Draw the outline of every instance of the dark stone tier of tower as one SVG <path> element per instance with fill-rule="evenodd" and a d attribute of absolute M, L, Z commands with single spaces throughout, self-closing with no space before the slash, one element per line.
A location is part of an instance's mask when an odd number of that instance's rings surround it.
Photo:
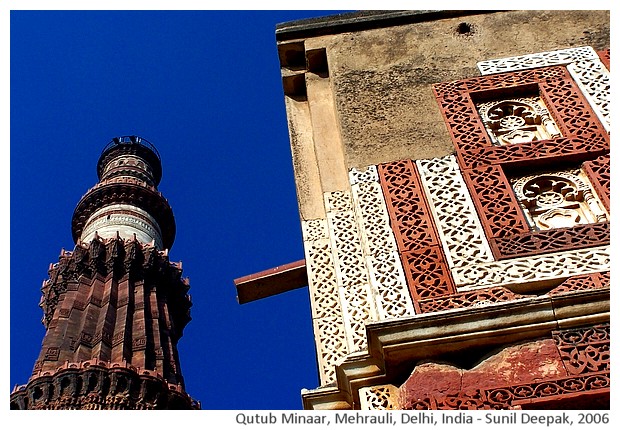
<path fill-rule="evenodd" d="M 85 194 L 76 207 L 72 222 L 72 233 L 76 243 L 73 252 L 62 251 L 58 263 L 50 265 L 49 278 L 43 284 L 40 305 L 44 312 L 43 321 L 46 331 L 41 350 L 30 379 L 26 385 L 16 387 L 11 395 L 11 409 L 197 409 L 201 406 L 186 393 L 178 357 L 177 344 L 190 317 L 189 282 L 183 277 L 180 263 L 169 262 L 167 250 L 174 244 L 175 224 L 170 204 L 156 189 L 161 177 L 161 162 L 157 150 L 147 141 L 136 136 L 114 138 L 104 149 L 97 164 L 99 182 Z"/>

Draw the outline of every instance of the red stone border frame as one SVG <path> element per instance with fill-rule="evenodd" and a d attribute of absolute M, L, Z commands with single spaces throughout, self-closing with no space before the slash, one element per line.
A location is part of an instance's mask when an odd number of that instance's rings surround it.
<path fill-rule="evenodd" d="M 601 61 L 609 71 L 610 69 L 610 47 L 606 49 L 601 51 L 598 51 L 597 53 Z"/>
<path fill-rule="evenodd" d="M 410 159 L 383 164 L 378 166 L 380 181 L 385 198 L 392 228 L 395 234 L 398 248 L 416 312 L 420 313 L 419 300 L 440 297 L 455 293 L 456 291 L 436 230 L 430 210 L 427 203 L 416 166 Z"/>
<path fill-rule="evenodd" d="M 585 162 L 584 169 L 605 206 L 609 211 L 609 136 L 565 68 L 557 66 L 515 72 L 498 74 L 433 85 L 433 89 L 457 153 L 457 159 L 496 259 L 505 259 L 572 249 L 597 246 L 609 243 L 609 224 L 598 229 L 578 226 L 570 229 L 531 232 L 506 175 L 507 170 L 534 168 L 545 164 L 566 165 Z M 504 146 L 493 146 L 475 106 L 475 102 L 514 95 L 518 96 L 538 91 L 563 135 L 558 138 Z M 534 241 L 534 246 L 524 250 L 522 244 Z"/>
<path fill-rule="evenodd" d="M 583 163 L 583 167 L 585 172 L 602 202 L 608 212 L 610 211 L 610 155 L 607 154 L 590 161 Z"/>
<path fill-rule="evenodd" d="M 537 295 L 525 294 L 517 294 L 505 287 L 491 287 L 447 295 L 438 298 L 424 299 L 420 300 L 419 305 L 420 313 L 427 313 L 464 308 L 508 301 L 525 298 L 535 297 Z M 547 293 L 549 295 L 557 295 L 577 291 L 597 289 L 610 287 L 610 272 L 604 272 L 600 273 L 594 273 L 570 277 Z"/>

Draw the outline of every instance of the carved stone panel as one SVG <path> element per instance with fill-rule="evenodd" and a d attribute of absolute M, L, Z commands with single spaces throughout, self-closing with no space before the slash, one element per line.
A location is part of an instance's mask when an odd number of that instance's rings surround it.
<path fill-rule="evenodd" d="M 302 226 L 312 314 L 320 381 L 322 385 L 335 381 L 335 365 L 348 353 L 348 347 L 346 334 L 332 254 L 331 243 L 328 236 L 327 221 L 320 219 L 302 221 Z"/>
<path fill-rule="evenodd" d="M 561 137 L 561 133 L 540 96 L 535 95 L 530 97 L 504 98 L 475 104 L 493 144 L 498 145 L 509 145 Z"/>
<path fill-rule="evenodd" d="M 572 227 L 581 224 L 598 223 L 607 221 L 608 217 L 601 203 L 598 199 L 586 175 L 579 169 L 569 169 L 560 171 L 548 171 L 535 174 L 512 178 L 511 183 L 517 198 L 526 215 L 528 222 L 533 230 L 543 230 Z"/>
<path fill-rule="evenodd" d="M 425 160 L 417 160 L 416 163 L 433 217 L 446 257 L 447 264 L 451 267 L 493 261 L 493 256 L 474 206 L 454 156 L 450 156 L 439 159 Z"/>
<path fill-rule="evenodd" d="M 360 410 L 395 410 L 400 409 L 398 400 L 399 396 L 399 389 L 393 385 L 388 384 L 386 385 L 381 385 L 359 388 L 360 406 Z"/>
<path fill-rule="evenodd" d="M 606 130 L 610 129 L 609 97 L 610 91 L 609 66 L 609 49 L 598 53 L 588 46 L 566 49 L 484 61 L 478 63 L 478 67 L 482 75 L 487 75 L 497 73 L 511 72 L 528 69 L 561 65 L 565 65 L 575 81 L 596 113 Z"/>
<path fill-rule="evenodd" d="M 610 271 L 610 251 L 608 246 L 563 252 L 522 258 L 517 258 L 463 267 L 452 268 L 452 273 L 455 282 L 459 289 L 466 288 L 468 289 L 493 286 L 520 285 L 531 283 L 543 283 L 583 274 Z"/>
<path fill-rule="evenodd" d="M 376 166 L 370 166 L 363 170 L 351 169 L 350 174 L 352 192 L 356 216 L 361 236 L 362 246 L 366 261 L 378 319 L 381 320 L 414 315 L 414 309 L 404 274 L 402 263 L 398 255 L 396 240 L 391 225 Z"/>

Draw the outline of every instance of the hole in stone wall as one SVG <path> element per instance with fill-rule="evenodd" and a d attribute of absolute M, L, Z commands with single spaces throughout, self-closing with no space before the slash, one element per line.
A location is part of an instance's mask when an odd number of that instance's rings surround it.
<path fill-rule="evenodd" d="M 476 27 L 474 25 L 467 22 L 462 22 L 458 24 L 458 25 L 455 32 L 457 36 L 461 36 L 465 37 L 473 35 L 476 31 Z"/>
<path fill-rule="evenodd" d="M 469 23 L 463 22 L 459 24 L 457 30 L 459 34 L 466 34 L 471 32 L 472 31 L 472 27 Z"/>

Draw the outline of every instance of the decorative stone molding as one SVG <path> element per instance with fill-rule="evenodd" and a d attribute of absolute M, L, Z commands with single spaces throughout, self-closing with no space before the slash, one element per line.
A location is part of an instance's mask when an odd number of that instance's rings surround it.
<path fill-rule="evenodd" d="M 536 294 L 518 294 L 505 287 L 487 287 L 458 293 L 436 298 L 421 300 L 419 303 L 421 313 L 437 312 L 468 307 L 476 307 L 489 305 L 495 303 L 536 297 Z M 603 272 L 601 273 L 592 273 L 570 277 L 559 285 L 546 294 L 551 296 L 592 289 L 606 288 L 610 288 L 609 272 Z"/>
<path fill-rule="evenodd" d="M 401 261 L 398 255 L 396 241 L 391 226 L 377 171 L 376 166 L 370 166 L 363 170 L 351 169 L 350 174 L 353 200 L 364 253 L 377 312 L 377 318 L 381 320 L 413 315 L 415 312 L 407 286 Z"/>
<path fill-rule="evenodd" d="M 483 287 L 497 286 L 524 285 L 530 283 L 541 283 L 589 273 L 602 272 L 610 270 L 610 251 L 608 246 L 604 246 L 551 254 L 547 254 L 481 264 L 452 268 L 452 274 L 459 290 Z"/>
<path fill-rule="evenodd" d="M 321 239 L 325 239 L 329 238 L 327 227 L 327 222 L 323 219 L 315 219 L 311 220 L 302 220 L 302 236 L 304 241 L 313 241 Z"/>
<path fill-rule="evenodd" d="M 583 275 L 574 276 L 569 278 L 557 287 L 552 290 L 547 294 L 551 296 L 554 295 L 570 293 L 570 292 L 588 289 L 610 288 L 610 272 L 602 272 L 600 273 L 594 273 Z"/>
<path fill-rule="evenodd" d="M 477 63 L 477 67 L 482 75 L 486 75 L 498 73 L 511 72 L 522 70 L 551 66 L 566 65 L 576 61 L 586 61 L 599 60 L 596 52 L 588 45 L 583 47 L 573 48 L 523 55 L 483 61 Z"/>
<path fill-rule="evenodd" d="M 145 211 L 135 206 L 126 204 L 122 205 L 118 204 L 104 207 L 94 212 L 87 221 L 81 234 L 80 241 L 89 242 L 94 238 L 96 233 L 99 237 L 108 238 L 115 237 L 117 233 L 122 237 L 126 239 L 131 239 L 135 234 L 136 239 L 143 243 L 150 243 L 154 241 L 155 246 L 162 250 L 163 246 L 161 232 L 156 220 Z"/>
<path fill-rule="evenodd" d="M 410 316 L 415 314 L 415 312 L 410 293 L 408 289 L 403 267 L 397 251 L 379 254 L 372 257 L 366 257 L 367 266 L 368 266 L 375 305 L 377 309 L 377 320 L 384 320 Z"/>
<path fill-rule="evenodd" d="M 396 237 L 397 244 L 409 288 L 416 307 L 416 302 L 424 298 L 435 297 L 456 292 L 451 279 L 449 269 L 443 254 L 438 236 L 433 224 L 433 216 L 431 210 L 427 204 L 425 195 L 415 163 L 410 160 L 403 160 L 395 162 L 378 165 L 378 171 L 385 198 L 391 225 Z"/>
<path fill-rule="evenodd" d="M 376 320 L 376 313 L 370 285 L 370 279 L 367 271 L 355 215 L 352 209 L 352 204 L 349 192 L 344 200 L 342 192 L 332 198 L 331 194 L 326 192 L 328 226 L 336 271 L 336 276 L 349 346 L 349 352 L 359 351 L 366 347 L 365 330 L 365 324 L 370 321 Z M 328 203 L 336 201 L 342 206 L 332 206 Z M 339 211 L 333 208 L 345 209 Z"/>
<path fill-rule="evenodd" d="M 456 148 L 460 166 L 463 170 L 483 165 L 498 164 L 522 163 L 534 160 L 539 163 L 545 160 L 551 161 L 561 158 L 583 159 L 604 154 L 609 151 L 609 136 L 597 117 L 566 69 L 562 67 L 547 67 L 536 69 L 497 74 L 444 83 L 434 84 L 433 89 Z M 503 146 L 495 146 L 485 128 L 475 104 L 491 99 L 519 97 L 533 92 L 540 96 L 549 110 L 563 137 Z"/>
<path fill-rule="evenodd" d="M 424 198 L 424 194 L 414 162 L 410 160 L 402 160 L 378 165 L 378 171 L 385 198 L 392 227 L 396 236 L 398 248 L 401 253 L 433 246 L 438 246 L 439 242 L 432 223 L 432 216 Z"/>
<path fill-rule="evenodd" d="M 572 291 L 554 296 L 543 296 L 498 302 L 489 306 L 469 307 L 438 313 L 418 314 L 413 317 L 398 320 L 376 322 L 368 325 L 368 353 L 347 356 L 338 366 L 337 386 L 303 391 L 302 396 L 305 409 L 340 409 L 351 408 L 361 404 L 360 388 L 392 384 L 394 372 L 398 372 L 404 362 L 415 363 L 432 360 L 444 361 L 447 356 L 459 356 L 472 345 L 494 350 L 507 345 L 516 345 L 542 338 L 551 339 L 551 333 L 559 327 L 568 330 L 608 323 L 610 307 L 609 288 L 597 288 L 589 290 Z M 605 393 L 608 376 L 603 372 L 602 380 L 595 374 L 563 377 L 541 381 L 532 387 L 529 382 L 513 386 L 532 392 L 530 388 L 560 387 L 577 382 L 576 391 L 581 388 L 596 396 L 599 392 Z M 517 399 L 517 404 L 535 399 L 525 395 Z M 429 402 L 423 403 L 419 408 L 429 408 Z M 599 383 L 602 391 L 597 391 Z M 507 388 L 501 385 L 498 390 Z"/>
<path fill-rule="evenodd" d="M 567 68 L 575 81 L 583 93 L 607 131 L 610 131 L 611 118 L 609 105 L 610 101 L 610 77 L 608 71 L 605 67 L 602 62 L 597 60 L 576 61 L 568 65 Z"/>
<path fill-rule="evenodd" d="M 493 261 L 493 256 L 470 196 L 454 156 L 449 156 L 440 159 L 424 160 L 418 160 L 416 163 L 427 198 L 446 258 L 447 264 L 451 267 L 468 265 Z"/>
<path fill-rule="evenodd" d="M 608 71 L 610 71 L 610 48 L 600 51 L 596 52 L 599 57 L 602 63 L 604 64 Z"/>
<path fill-rule="evenodd" d="M 598 196 L 609 213 L 610 209 L 610 155 L 606 154 L 595 159 L 583 163 L 582 167 L 585 173 L 588 177 Z"/>
<path fill-rule="evenodd" d="M 511 72 L 542 67 L 565 65 L 573 78 L 598 116 L 605 129 L 609 132 L 610 124 L 609 102 L 610 90 L 610 83 L 608 70 L 602 62 L 597 53 L 589 46 L 531 54 L 479 62 L 478 67 L 482 75 L 487 75 L 497 73 Z"/>
<path fill-rule="evenodd" d="M 390 384 L 382 385 L 359 388 L 360 408 L 362 410 L 396 410 L 400 409 L 399 402 L 398 403 L 399 390 L 396 386 Z"/>
<path fill-rule="evenodd" d="M 491 244 L 495 254 L 499 256 L 499 259 L 504 259 L 537 255 L 544 253 L 573 250 L 583 248 L 601 246 L 608 244 L 610 240 L 610 225 L 607 221 L 603 223 L 585 224 L 576 225 L 570 228 L 558 228 L 541 231 L 534 231 L 511 236 L 494 238 Z"/>
<path fill-rule="evenodd" d="M 302 227 L 309 287 L 317 356 L 321 386 L 335 381 L 335 366 L 348 352 L 348 347 L 342 309 L 339 296 L 335 270 L 332 254 L 331 244 L 329 240 L 326 220 L 318 219 L 302 221 Z"/>
<path fill-rule="evenodd" d="M 608 167 L 609 138 L 587 102 L 564 68 L 555 66 L 503 73 L 434 85 L 434 91 L 457 150 L 457 157 L 495 259 L 506 259 L 541 253 L 556 252 L 566 248 L 568 243 L 575 243 L 580 248 L 599 246 L 609 242 L 607 237 L 584 235 L 585 229 L 576 227 L 570 231 L 555 231 L 543 234 L 533 233 L 515 196 L 505 171 L 513 171 L 529 167 L 533 169 L 542 164 L 551 162 L 560 167 L 574 167 L 577 163 L 584 162 L 582 167 L 604 206 L 608 208 L 608 187 L 605 183 Z M 476 103 L 531 94 L 533 90 L 538 92 L 555 121 L 563 137 L 499 146 L 493 144 L 475 107 Z M 519 245 L 531 239 L 535 249 L 525 250 Z M 571 235 L 571 240 L 554 241 L 557 236 L 567 237 Z M 593 203 L 597 199 L 591 194 L 589 198 Z"/>
<path fill-rule="evenodd" d="M 504 287 L 492 287 L 453 294 L 437 298 L 421 300 L 419 306 L 422 313 L 436 312 L 453 309 L 468 307 L 485 306 L 494 303 L 516 300 L 532 296 L 517 294 Z"/>

